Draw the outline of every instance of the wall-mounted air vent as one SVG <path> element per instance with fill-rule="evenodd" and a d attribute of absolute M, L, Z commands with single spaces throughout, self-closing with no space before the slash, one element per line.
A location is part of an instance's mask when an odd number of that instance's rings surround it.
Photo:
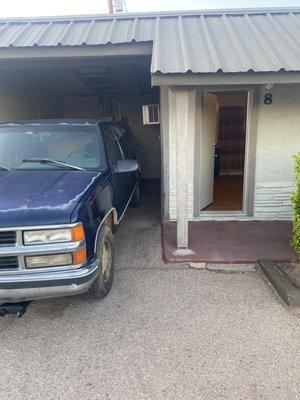
<path fill-rule="evenodd" d="M 157 104 L 152 104 L 150 105 L 143 105 L 142 107 L 143 119 L 143 123 L 144 125 L 159 124 L 160 122 L 160 114 L 159 105 Z"/>

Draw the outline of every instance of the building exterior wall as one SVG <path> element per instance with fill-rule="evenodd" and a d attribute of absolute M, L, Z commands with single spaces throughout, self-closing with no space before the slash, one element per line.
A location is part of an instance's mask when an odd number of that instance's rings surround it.
<path fill-rule="evenodd" d="M 264 105 L 264 96 L 267 91 L 263 86 L 259 89 L 258 115 L 256 162 L 254 204 L 254 219 L 289 219 L 291 216 L 291 194 L 294 188 L 294 165 L 293 154 L 300 150 L 300 85 L 275 85 L 271 92 L 273 96 L 273 103 L 270 105 Z"/>
<path fill-rule="evenodd" d="M 291 195 L 294 188 L 294 164 L 293 155 L 300 150 L 300 85 L 278 85 L 271 90 L 274 102 L 270 105 L 264 105 L 264 96 L 268 91 L 263 84 L 258 88 L 257 143 L 254 155 L 255 165 L 253 215 L 236 217 L 230 216 L 220 218 L 222 219 L 249 219 L 266 220 L 291 219 Z M 163 152 L 165 159 L 164 178 L 168 195 L 168 209 L 164 211 L 164 217 L 172 220 L 177 218 L 176 207 L 176 120 L 175 116 L 176 110 L 176 101 L 173 90 L 169 89 L 167 100 L 165 94 L 162 98 L 165 103 L 161 106 L 165 113 L 163 117 L 165 121 L 162 130 L 164 147 Z M 191 220 L 200 218 L 194 216 L 194 209 L 195 203 L 194 194 L 195 188 L 194 184 L 197 177 L 194 160 L 197 156 L 197 150 L 193 158 L 193 153 L 197 144 L 197 137 L 200 133 L 200 127 L 202 116 L 202 105 L 198 95 L 196 99 L 195 136 L 189 138 L 188 189 L 188 216 Z M 199 219 L 207 218 L 220 219 L 219 217 L 203 216 Z"/>
<path fill-rule="evenodd" d="M 273 101 L 271 105 L 264 105 L 264 96 L 267 91 L 264 86 L 259 86 L 258 107 L 257 141 L 255 160 L 254 205 L 253 214 L 250 218 L 267 220 L 278 219 L 289 219 L 291 215 L 291 203 L 290 199 L 294 186 L 294 167 L 293 154 L 300 150 L 300 85 L 278 85 L 272 89 Z M 116 107 L 120 117 L 126 118 L 136 134 L 141 153 L 144 178 L 160 178 L 161 172 L 160 136 L 162 134 L 163 151 L 164 201 L 168 208 L 164 210 L 164 218 L 176 219 L 176 155 L 177 151 L 176 124 L 176 91 L 171 88 L 163 88 L 164 92 L 161 97 L 162 125 L 143 125 L 142 116 L 142 104 L 159 103 L 158 95 L 125 95 L 118 98 Z M 24 119 L 47 118 L 58 118 L 64 116 L 64 110 L 61 98 L 26 87 L 22 82 L 6 81 L 0 79 L 0 121 L 4 122 Z M 202 105 L 198 93 L 196 97 L 195 112 L 193 110 L 194 104 L 189 105 L 191 112 L 190 126 L 195 125 L 195 129 L 189 129 L 188 146 L 188 216 L 190 220 L 194 219 L 194 200 L 195 162 L 197 141 L 195 139 L 199 133 L 199 127 L 202 114 Z"/>

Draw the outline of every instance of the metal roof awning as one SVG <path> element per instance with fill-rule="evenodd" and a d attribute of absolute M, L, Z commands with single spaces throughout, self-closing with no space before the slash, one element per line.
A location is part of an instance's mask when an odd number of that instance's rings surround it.
<path fill-rule="evenodd" d="M 292 9 L 224 10 L 159 13 L 131 14 L 92 16 L 17 19 L 0 20 L 0 60 L 2 49 L 22 49 L 22 55 L 27 48 L 75 48 L 114 45 L 153 42 L 151 73 L 173 74 L 194 73 L 206 74 L 219 72 L 228 73 L 294 71 L 300 71 L 300 9 Z"/>

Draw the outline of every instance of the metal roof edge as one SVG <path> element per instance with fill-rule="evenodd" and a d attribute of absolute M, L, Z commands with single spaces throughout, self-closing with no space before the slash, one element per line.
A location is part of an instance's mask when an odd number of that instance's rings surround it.
<path fill-rule="evenodd" d="M 13 23 L 22 22 L 32 22 L 61 21 L 65 21 L 74 20 L 79 21 L 83 20 L 120 19 L 143 18 L 172 17 L 202 15 L 233 15 L 256 14 L 277 14 L 296 13 L 300 13 L 300 7 L 285 7 L 265 8 L 261 7 L 259 8 L 214 9 L 194 10 L 162 11 L 154 12 L 119 13 L 111 14 L 98 14 L 76 15 L 50 16 L 22 17 L 16 17 L 0 18 L 0 22 L 9 22 Z"/>

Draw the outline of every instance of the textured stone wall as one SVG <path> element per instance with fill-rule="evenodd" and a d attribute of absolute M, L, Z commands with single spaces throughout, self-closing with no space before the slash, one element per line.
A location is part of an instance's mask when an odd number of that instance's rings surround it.
<path fill-rule="evenodd" d="M 290 219 L 292 210 L 291 205 L 291 195 L 293 191 L 294 187 L 294 182 L 271 182 L 269 183 L 262 184 L 257 184 L 255 190 L 255 196 L 254 200 L 255 204 L 255 218 L 258 219 L 272 220 L 273 219 Z"/>

